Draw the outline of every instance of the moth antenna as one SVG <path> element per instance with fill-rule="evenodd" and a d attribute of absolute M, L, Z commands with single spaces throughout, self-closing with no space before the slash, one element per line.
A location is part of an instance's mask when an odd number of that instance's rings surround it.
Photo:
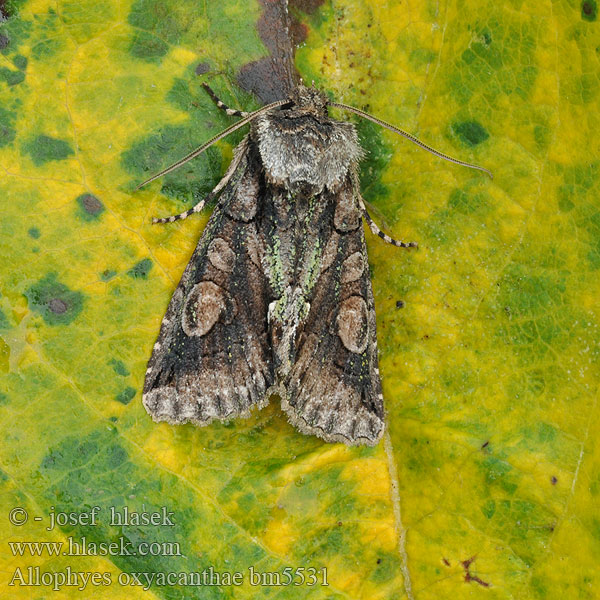
<path fill-rule="evenodd" d="M 385 128 L 399 134 L 420 147 L 438 157 L 450 162 L 487 173 L 492 180 L 494 175 L 487 169 L 483 167 L 454 158 L 436 150 L 421 141 L 409 133 L 398 128 L 388 123 L 361 110 L 351 106 L 335 102 L 328 102 L 329 106 L 338 108 L 352 112 Z"/>
<path fill-rule="evenodd" d="M 134 189 L 137 190 L 160 177 L 173 171 L 194 158 L 199 155 L 215 143 L 219 141 L 231 133 L 242 127 L 257 117 L 275 108 L 289 103 L 288 99 L 273 102 L 257 110 L 250 113 L 244 118 L 224 130 L 210 139 L 201 146 L 173 164 L 140 184 Z"/>
<path fill-rule="evenodd" d="M 223 102 L 219 98 L 208 84 L 202 83 L 202 87 L 204 88 L 218 108 L 222 110 L 229 116 L 234 116 L 245 117 L 249 115 L 249 112 L 243 111 L 237 109 L 233 109 L 228 106 Z"/>

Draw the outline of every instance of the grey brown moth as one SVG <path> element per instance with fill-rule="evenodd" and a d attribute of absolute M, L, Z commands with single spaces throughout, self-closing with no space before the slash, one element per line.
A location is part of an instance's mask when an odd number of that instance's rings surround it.
<path fill-rule="evenodd" d="M 394 246 L 413 247 L 417 244 L 396 241 L 381 232 L 369 215 L 360 193 L 357 165 L 363 156 L 354 124 L 333 120 L 328 114 L 328 106 L 346 109 L 391 129 L 447 160 L 489 172 L 485 169 L 442 155 L 406 133 L 355 108 L 332 102 L 318 90 L 298 85 L 286 100 L 279 100 L 250 113 L 230 109 L 219 100 L 208 86 L 204 86 L 220 108 L 242 119 L 169 168 L 148 180 L 145 184 L 187 162 L 232 131 L 250 123 L 250 131 L 235 150 L 234 157 L 226 173 L 207 198 L 185 213 L 153 222 L 172 222 L 200 211 L 208 199 L 218 198 L 216 206 L 167 308 L 146 372 L 142 403 L 154 420 L 177 424 L 190 422 L 203 427 L 215 419 L 224 420 L 248 416 L 252 408 L 264 408 L 272 394 L 278 394 L 289 421 L 303 433 L 316 435 L 329 442 L 375 445 L 383 435 L 385 416 L 378 362 L 375 310 L 363 228 L 363 217 L 373 232 Z"/>

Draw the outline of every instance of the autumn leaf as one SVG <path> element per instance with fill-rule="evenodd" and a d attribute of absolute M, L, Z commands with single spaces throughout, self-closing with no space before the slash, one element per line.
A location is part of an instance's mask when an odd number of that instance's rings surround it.
<path fill-rule="evenodd" d="M 211 190 L 222 175 L 243 132 L 237 132 L 185 167 L 135 193 L 136 185 L 234 122 L 210 101 L 200 84 L 208 80 L 225 102 L 248 111 L 260 106 L 258 83 L 277 93 L 276 82 L 260 76 L 271 49 L 264 17 L 272 2 L 10 0 L 0 3 L 0 195 L 3 207 L 0 223 L 0 465 L 2 581 L 6 597 L 109 598 L 297 598 L 426 599 L 453 598 L 595 598 L 599 583 L 596 555 L 600 552 L 598 415 L 600 262 L 597 3 L 517 2 L 441 3 L 297 0 L 290 6 L 298 72 L 337 101 L 353 105 L 399 126 L 444 153 L 490 168 L 495 178 L 441 160 L 369 122 L 355 120 L 367 155 L 361 166 L 361 189 L 387 234 L 420 244 L 418 251 L 404 252 L 367 233 L 389 435 L 376 448 L 350 448 L 302 435 L 289 425 L 276 402 L 249 418 L 201 428 L 154 423 L 143 409 L 140 395 L 146 365 L 169 298 L 199 238 L 209 211 L 172 226 L 151 226 L 151 218 L 182 212 Z M 126 506 L 130 513 L 158 514 L 158 524 L 118 523 Z M 242 575 L 242 582 L 191 581 L 189 573 Z M 332 110 L 337 119 L 353 120 L 353 116 Z"/>

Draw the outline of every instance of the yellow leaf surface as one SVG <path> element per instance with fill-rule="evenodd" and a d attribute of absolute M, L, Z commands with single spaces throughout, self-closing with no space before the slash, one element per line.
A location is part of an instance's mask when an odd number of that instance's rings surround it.
<path fill-rule="evenodd" d="M 241 135 L 235 134 L 180 170 L 134 194 L 134 186 L 233 122 L 216 109 L 199 84 L 206 78 L 228 104 L 250 111 L 260 104 L 237 84 L 239 71 L 268 54 L 258 26 L 264 6 L 253 2 L 10 0 L 0 5 L 0 196 L 3 208 L 0 224 L 0 463 L 2 598 L 97 598 L 335 598 L 424 600 L 446 598 L 598 598 L 600 459 L 598 410 L 600 285 L 598 20 L 596 1 L 524 3 L 518 0 L 461 3 L 363 0 L 297 1 L 292 4 L 299 73 L 335 98 L 396 124 L 442 152 L 490 168 L 495 177 L 446 163 L 371 123 L 356 122 L 367 156 L 361 167 L 361 189 L 381 227 L 396 238 L 419 243 L 418 251 L 404 252 L 367 233 L 389 433 L 376 448 L 350 448 L 299 434 L 274 404 L 244 420 L 201 428 L 153 423 L 140 402 L 144 372 L 166 305 L 205 223 L 205 214 L 174 225 L 153 228 L 150 218 L 181 212 L 216 185 Z M 159 514 L 160 524 L 122 524 L 110 516 L 125 510 Z"/>

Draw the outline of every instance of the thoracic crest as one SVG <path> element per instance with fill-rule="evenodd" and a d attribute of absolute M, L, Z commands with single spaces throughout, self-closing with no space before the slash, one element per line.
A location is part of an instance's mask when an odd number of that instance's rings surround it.
<path fill-rule="evenodd" d="M 257 144 L 268 181 L 272 184 L 306 196 L 322 193 L 326 189 L 331 192 L 336 192 L 351 171 L 355 171 L 358 162 L 363 154 L 354 125 L 336 121 L 312 109 L 315 105 L 310 103 L 315 99 L 324 102 L 322 95 L 317 92 L 313 95 L 310 88 L 303 88 L 304 104 L 260 115 L 252 124 L 250 137 Z"/>

